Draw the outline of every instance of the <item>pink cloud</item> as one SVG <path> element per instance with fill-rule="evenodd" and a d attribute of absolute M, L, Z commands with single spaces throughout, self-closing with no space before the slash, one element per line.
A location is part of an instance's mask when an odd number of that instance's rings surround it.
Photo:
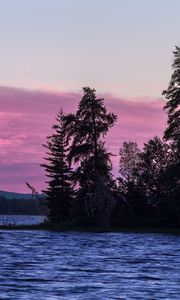
<path fill-rule="evenodd" d="M 27 191 L 24 182 L 27 180 L 40 190 L 43 187 L 45 178 L 42 170 L 39 165 L 43 160 L 45 151 L 42 145 L 46 140 L 46 136 L 52 132 L 52 126 L 54 123 L 56 115 L 61 107 L 67 113 L 75 111 L 78 102 L 81 98 L 81 95 L 77 93 L 66 93 L 35 91 L 5 87 L 0 87 L 0 167 L 1 180 L 0 183 L 0 189 L 23 192 Z M 163 111 L 164 101 L 161 99 L 152 99 L 148 98 L 134 99 L 133 100 L 117 98 L 108 94 L 103 96 L 107 107 L 119 117 L 116 126 L 110 130 L 106 140 L 107 144 L 109 150 L 116 155 L 113 159 L 115 169 L 117 170 L 119 148 L 124 140 L 133 140 L 138 142 L 140 146 L 150 138 L 156 135 L 161 136 L 165 127 L 166 120 L 166 116 Z"/>

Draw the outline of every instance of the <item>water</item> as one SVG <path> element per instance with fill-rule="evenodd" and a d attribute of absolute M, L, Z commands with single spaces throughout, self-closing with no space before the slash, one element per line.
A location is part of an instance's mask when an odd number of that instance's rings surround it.
<path fill-rule="evenodd" d="M 0 225 L 35 225 L 43 222 L 45 218 L 44 216 L 35 215 L 37 216 L 31 215 L 0 215 Z"/>
<path fill-rule="evenodd" d="M 155 234 L 108 233 L 85 233 L 71 232 L 65 233 L 46 231 L 16 231 L 0 230 L 0 300 L 36 300 L 54 300 L 61 299 L 74 300 L 119 299 L 136 300 L 180 299 L 180 237 L 171 235 Z"/>

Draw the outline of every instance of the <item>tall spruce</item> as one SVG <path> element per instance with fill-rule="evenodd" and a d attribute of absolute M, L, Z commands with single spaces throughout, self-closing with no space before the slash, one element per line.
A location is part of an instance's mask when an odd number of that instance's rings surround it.
<path fill-rule="evenodd" d="M 107 190 L 111 180 L 111 165 L 110 156 L 105 147 L 104 137 L 115 123 L 117 117 L 112 113 L 108 113 L 107 109 L 104 103 L 104 99 L 96 97 L 96 91 L 88 87 L 84 87 L 82 100 L 79 103 L 77 111 L 75 115 L 70 115 L 66 117 L 66 127 L 68 128 L 69 136 L 72 142 L 71 148 L 69 154 L 69 160 L 76 165 L 76 176 L 79 188 L 79 194 L 78 198 L 80 205 L 81 214 L 85 216 L 93 217 L 96 215 L 101 215 L 100 219 L 107 219 L 105 215 L 107 211 L 107 198 L 111 196 L 107 191 L 105 196 L 103 191 Z"/>
<path fill-rule="evenodd" d="M 164 109 L 167 111 L 168 119 L 167 123 L 167 127 L 164 134 L 165 139 L 170 142 L 172 154 L 171 155 L 171 162 L 167 169 L 167 173 L 168 185 L 170 188 L 170 193 L 174 203 L 173 206 L 176 207 L 176 212 L 180 213 L 180 200 L 179 202 L 180 196 L 180 47 L 176 46 L 174 53 L 173 51 L 174 57 L 174 61 L 172 66 L 173 70 L 173 73 L 167 90 L 163 91 L 163 95 L 165 95 L 167 102 Z"/>
<path fill-rule="evenodd" d="M 167 102 L 164 108 L 167 112 L 168 116 L 167 127 L 164 134 L 164 138 L 171 141 L 172 143 L 173 148 L 179 160 L 180 160 L 180 47 L 176 46 L 174 53 L 173 51 L 174 57 L 174 61 L 172 65 L 173 71 L 169 85 L 167 89 L 163 91 L 163 95 L 165 95 Z"/>
<path fill-rule="evenodd" d="M 53 126 L 54 132 L 52 135 L 47 137 L 47 142 L 44 146 L 47 150 L 46 155 L 48 156 L 44 159 L 48 162 L 41 165 L 46 171 L 46 175 L 49 179 L 46 183 L 48 184 L 47 188 L 43 192 L 46 196 L 47 205 L 48 211 L 48 218 L 50 222 L 65 222 L 69 219 L 72 202 L 73 197 L 73 193 L 71 181 L 72 172 L 67 161 L 68 146 L 66 136 L 66 131 L 64 125 L 64 115 L 62 109 L 56 118 L 57 124 Z"/>
<path fill-rule="evenodd" d="M 70 124 L 69 131 L 72 138 L 73 136 L 71 149 L 69 155 L 69 159 L 76 163 L 80 160 L 86 160 L 91 158 L 93 159 L 94 169 L 99 170 L 99 172 L 106 172 L 103 170 L 99 160 L 102 157 L 107 159 L 107 155 L 105 149 L 103 140 L 105 136 L 109 130 L 114 124 L 116 120 L 116 116 L 112 113 L 108 113 L 105 105 L 104 104 L 104 99 L 96 97 L 96 91 L 88 87 L 84 87 L 83 90 L 84 94 L 78 106 L 77 111 L 75 115 L 70 115 L 66 117 L 67 125 L 70 120 Z"/>

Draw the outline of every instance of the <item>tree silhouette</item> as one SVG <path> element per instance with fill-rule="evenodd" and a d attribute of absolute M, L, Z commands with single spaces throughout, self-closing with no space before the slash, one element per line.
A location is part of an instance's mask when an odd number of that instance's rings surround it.
<path fill-rule="evenodd" d="M 132 142 L 124 142 L 123 146 L 120 150 L 120 172 L 119 187 L 125 194 L 127 200 L 135 213 L 135 219 L 145 223 L 147 218 L 155 219 L 155 215 L 159 208 L 166 205 L 165 202 L 169 198 L 170 186 L 168 185 L 166 172 L 171 160 L 170 146 L 158 137 L 155 137 L 144 144 L 142 151 L 138 148 L 136 143 Z"/>
<path fill-rule="evenodd" d="M 140 154 L 140 150 L 136 142 L 128 141 L 130 142 L 123 142 L 123 144 L 120 150 L 119 155 L 120 153 L 119 171 L 121 178 L 125 179 L 127 183 L 128 182 L 131 182 L 135 181 L 136 176 L 136 172 L 137 174 L 139 168 Z"/>
<path fill-rule="evenodd" d="M 47 150 L 46 155 L 48 156 L 44 159 L 48 162 L 41 165 L 46 171 L 46 175 L 49 179 L 47 182 L 48 186 L 43 192 L 46 196 L 47 205 L 48 209 L 48 218 L 50 222 L 63 222 L 68 220 L 72 203 L 73 198 L 73 194 L 71 178 L 72 174 L 71 170 L 67 162 L 68 145 L 66 137 L 66 131 L 64 125 L 64 115 L 62 109 L 56 118 L 57 124 L 53 126 L 54 132 L 52 135 L 47 137 L 47 142 L 44 146 Z"/>
<path fill-rule="evenodd" d="M 180 160 L 180 47 L 176 46 L 174 53 L 173 51 L 174 57 L 174 61 L 172 66 L 173 70 L 173 73 L 169 84 L 168 89 L 163 91 L 163 95 L 165 95 L 167 102 L 164 108 L 167 111 L 168 117 L 167 127 L 164 134 L 164 139 L 172 141 L 173 145 L 173 147 L 179 160 Z"/>
<path fill-rule="evenodd" d="M 173 73 L 167 90 L 163 91 L 163 95 L 165 95 L 167 102 L 165 108 L 164 108 L 167 112 L 168 116 L 167 127 L 164 133 L 164 138 L 168 141 L 170 141 L 171 147 L 171 162 L 167 169 L 167 180 L 170 187 L 171 197 L 173 200 L 176 210 L 180 212 L 180 200 L 179 202 L 180 196 L 180 47 L 176 46 L 174 53 L 173 51 L 174 57 L 174 61 L 172 66 L 173 70 Z"/>
<path fill-rule="evenodd" d="M 79 207 L 81 211 L 80 215 L 85 215 L 91 217 L 101 214 L 102 215 L 105 209 L 103 204 L 107 201 L 101 197 L 95 195 L 99 194 L 97 186 L 99 186 L 106 190 L 111 180 L 111 168 L 110 153 L 108 153 L 105 147 L 104 138 L 108 131 L 114 124 L 116 120 L 116 116 L 112 113 L 108 113 L 105 105 L 104 104 L 104 99 L 96 97 L 96 91 L 88 87 L 84 87 L 83 90 L 84 93 L 82 99 L 79 104 L 76 114 L 71 114 L 65 117 L 65 125 L 68 132 L 68 136 L 71 140 L 71 145 L 68 157 L 70 162 L 76 166 L 75 177 L 78 183 L 79 189 Z M 100 196 L 104 196 L 102 192 Z"/>
<path fill-rule="evenodd" d="M 153 137 L 155 138 L 149 140 L 144 146 L 143 150 L 140 155 L 139 174 L 139 185 L 147 201 L 153 205 L 158 205 L 161 200 L 162 202 L 165 197 L 168 191 L 167 189 L 168 187 L 164 176 L 170 161 L 170 149 L 168 145 L 164 141 L 157 137 Z"/>

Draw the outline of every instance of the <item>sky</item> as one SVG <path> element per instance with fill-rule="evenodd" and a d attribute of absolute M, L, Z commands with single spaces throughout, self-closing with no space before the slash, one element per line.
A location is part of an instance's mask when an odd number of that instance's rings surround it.
<path fill-rule="evenodd" d="M 180 0 L 42 0 L 33 0 L 29 1 L 19 0 L 0 0 L 0 29 L 1 43 L 0 60 L 1 64 L 0 71 L 0 189 L 21 192 L 27 192 L 24 182 L 29 181 L 39 190 L 44 186 L 44 174 L 39 164 L 43 161 L 44 151 L 42 144 L 46 141 L 46 136 L 52 132 L 51 128 L 55 118 L 61 106 L 65 112 L 73 112 L 81 98 L 83 86 L 89 86 L 96 89 L 98 95 L 103 96 L 109 109 L 118 115 L 118 121 L 107 137 L 107 147 L 117 155 L 122 142 L 129 139 L 137 141 L 140 146 L 150 138 L 156 135 L 162 136 L 166 121 L 166 116 L 162 109 L 165 102 L 162 96 L 162 91 L 166 89 L 172 72 L 171 65 L 173 61 L 172 51 L 175 45 L 179 45 L 179 39 L 180 17 L 179 19 Z M 118 167 L 118 156 L 113 158 L 115 173 Z"/>

